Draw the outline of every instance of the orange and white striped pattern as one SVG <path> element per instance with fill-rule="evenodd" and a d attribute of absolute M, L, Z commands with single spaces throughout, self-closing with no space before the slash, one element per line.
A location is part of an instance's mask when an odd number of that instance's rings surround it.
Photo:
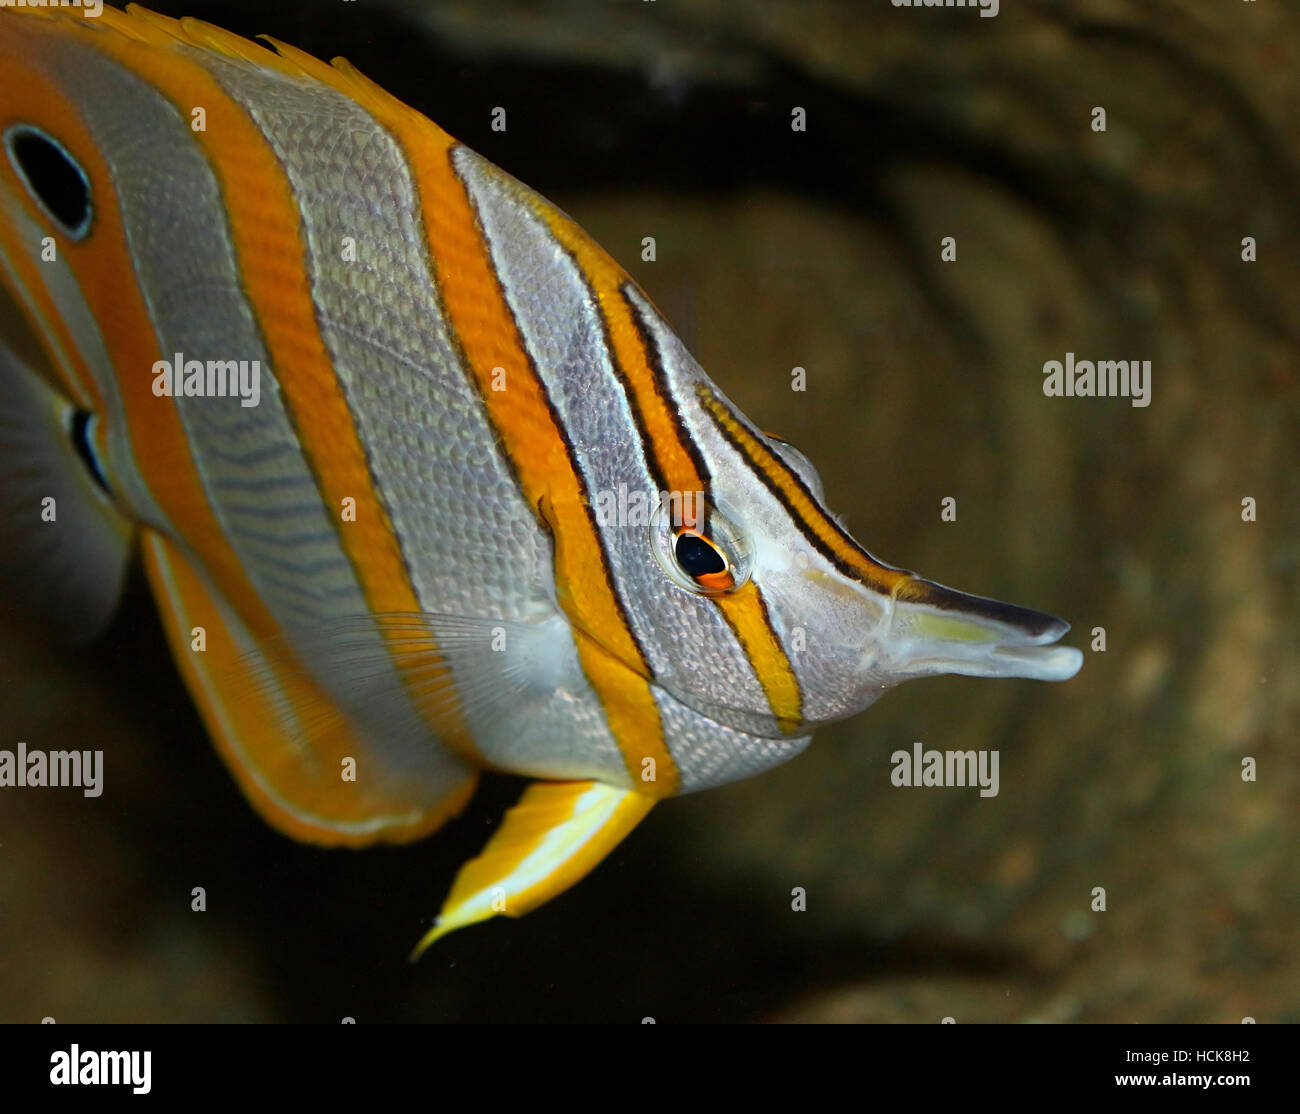
<path fill-rule="evenodd" d="M 530 908 L 592 866 L 658 798 L 751 775 L 797 754 L 815 725 L 859 711 L 897 679 L 942 670 L 1051 677 L 1073 672 L 1060 649 L 1039 653 L 1065 626 L 1032 612 L 951 592 L 876 561 L 826 512 L 815 473 L 800 454 L 755 428 L 704 374 L 629 277 L 565 215 L 339 60 L 330 66 L 277 41 L 269 49 L 197 21 L 168 19 L 135 7 L 90 21 L 70 12 L 0 11 L 0 125 L 10 157 L 0 163 L 0 282 L 43 350 L 41 389 L 84 425 L 103 503 L 136 533 L 185 680 L 246 795 L 273 824 L 301 839 L 348 845 L 413 838 L 434 829 L 467 801 L 480 769 L 498 769 L 561 783 L 513 822 L 474 869 L 453 927 L 491 914 L 493 878 Z M 152 368 L 170 360 L 255 362 L 264 379 L 256 407 L 231 397 L 159 397 Z M 82 183 L 85 221 L 64 225 L 13 137 L 32 136 Z M 610 492 L 649 493 L 650 520 L 600 514 Z M 669 495 L 702 493 L 704 513 L 688 523 L 668 521 Z M 920 653 L 935 636 L 979 652 Z"/>

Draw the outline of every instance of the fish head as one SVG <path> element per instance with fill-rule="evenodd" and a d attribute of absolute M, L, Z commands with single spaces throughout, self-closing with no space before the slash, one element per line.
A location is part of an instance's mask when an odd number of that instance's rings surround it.
<path fill-rule="evenodd" d="M 701 671 L 659 677 L 681 699 L 739 727 L 788 717 L 798 727 L 811 728 L 861 712 L 890 687 L 908 679 L 943 674 L 1047 680 L 1069 680 L 1082 665 L 1080 651 L 1057 643 L 1070 628 L 1065 621 L 1035 610 L 958 591 L 880 561 L 861 549 L 852 567 L 821 546 L 762 499 L 755 499 L 743 512 L 735 496 L 709 503 L 704 529 L 673 527 L 671 513 L 659 513 L 650 543 L 670 581 L 687 591 L 695 590 L 721 607 L 746 597 L 756 600 L 770 630 L 769 656 L 785 658 L 799 683 L 799 714 L 787 717 L 775 714 L 766 698 L 745 708 L 729 708 L 711 699 L 711 690 L 730 685 Z M 737 672 L 756 667 L 748 652 L 745 660 L 719 661 L 720 671 Z"/>
<path fill-rule="evenodd" d="M 820 487 L 810 466 L 794 465 L 792 472 L 806 476 L 808 492 L 817 494 L 816 513 L 837 528 L 838 537 L 817 534 L 791 522 L 787 508 L 777 510 L 756 497 L 746 512 L 730 511 L 731 531 L 746 535 L 751 551 L 748 579 L 764 601 L 767 616 L 801 685 L 801 725 L 811 728 L 862 712 L 889 688 L 912 678 L 949 674 L 991 678 L 1070 679 L 1083 663 L 1079 650 L 1058 643 L 1070 628 L 1068 622 L 1039 611 L 959 591 L 879 560 L 857 544 L 820 503 Z M 795 459 L 795 451 L 784 445 L 773 449 L 787 460 Z"/>
<path fill-rule="evenodd" d="M 652 592 L 690 603 L 691 622 L 649 623 L 654 683 L 669 696 L 718 726 L 745 738 L 788 739 L 864 710 L 889 688 L 908 679 L 949 673 L 969 676 L 1067 680 L 1081 668 L 1081 651 L 1057 644 L 1070 625 L 1045 613 L 954 590 L 879 560 L 853 539 L 825 505 L 822 483 L 812 463 L 794 447 L 757 429 L 702 376 L 691 393 L 694 405 L 681 407 L 710 479 L 694 507 L 678 492 L 666 492 L 639 543 L 648 547 L 660 574 Z"/>

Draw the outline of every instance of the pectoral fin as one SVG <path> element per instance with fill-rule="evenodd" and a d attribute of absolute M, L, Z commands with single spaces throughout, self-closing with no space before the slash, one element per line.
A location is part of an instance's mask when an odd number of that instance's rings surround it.
<path fill-rule="evenodd" d="M 99 466 L 93 457 L 80 458 L 73 446 L 88 427 L 75 423 L 90 418 L 52 388 L 33 365 L 7 343 L 0 328 L 0 582 L 6 591 L 0 609 L 18 611 L 67 643 L 86 643 L 106 626 L 116 606 L 129 561 L 133 528 L 94 479 L 90 465 Z M 86 453 L 92 452 L 89 438 L 82 438 Z"/>
<path fill-rule="evenodd" d="M 444 934 L 502 913 L 514 917 L 522 916 L 572 886 L 594 868 L 647 814 L 655 802 L 654 798 L 594 781 L 534 782 L 511 810 L 482 853 L 462 867 L 432 930 L 420 941 L 412 955 L 413 961 Z"/>

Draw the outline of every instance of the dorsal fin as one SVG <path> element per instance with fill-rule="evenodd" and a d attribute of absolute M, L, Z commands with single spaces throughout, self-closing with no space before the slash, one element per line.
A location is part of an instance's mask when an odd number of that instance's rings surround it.
<path fill-rule="evenodd" d="M 436 126 L 358 71 L 350 62 L 340 57 L 328 63 L 284 42 L 265 35 L 258 36 L 261 42 L 250 40 L 199 19 L 188 17 L 178 19 L 162 15 L 137 4 L 128 4 L 124 11 L 105 5 L 99 18 L 87 21 L 79 12 L 60 9 L 27 9 L 33 17 L 64 22 L 72 33 L 116 35 L 160 49 L 181 50 L 196 48 L 209 51 L 227 60 L 240 62 L 295 78 L 318 81 L 336 90 L 366 108 L 392 111 L 394 107 L 419 118 L 432 129 Z"/>

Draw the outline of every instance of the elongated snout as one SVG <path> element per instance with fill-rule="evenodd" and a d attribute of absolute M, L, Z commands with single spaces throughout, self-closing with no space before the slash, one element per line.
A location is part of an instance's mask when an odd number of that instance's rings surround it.
<path fill-rule="evenodd" d="M 1070 629 L 1068 623 L 1053 616 L 1000 601 L 966 594 L 914 576 L 904 583 L 895 594 L 888 634 L 881 647 L 880 664 L 896 675 L 915 676 L 949 673 L 983 677 L 1017 677 L 1053 681 L 1067 680 L 1077 673 L 1083 661 L 1080 650 L 1055 644 Z"/>

